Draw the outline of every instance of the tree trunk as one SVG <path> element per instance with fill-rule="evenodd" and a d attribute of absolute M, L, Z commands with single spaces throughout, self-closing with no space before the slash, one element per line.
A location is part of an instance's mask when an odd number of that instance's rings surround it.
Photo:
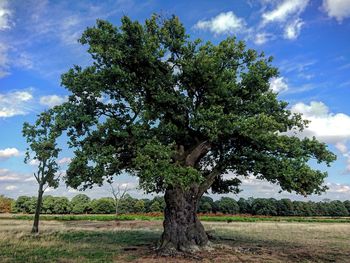
<path fill-rule="evenodd" d="M 38 233 L 39 231 L 39 219 L 41 211 L 42 204 L 43 190 L 43 185 L 40 184 L 39 187 L 37 200 L 35 213 L 33 225 L 31 233 Z"/>
<path fill-rule="evenodd" d="M 186 191 L 178 188 L 166 189 L 164 199 L 165 197 L 166 207 L 164 211 L 164 223 L 163 221 L 164 231 L 161 240 L 160 251 L 173 250 L 187 252 L 193 252 L 205 247 L 208 243 L 208 238 L 203 226 L 197 216 L 197 208 L 200 197 L 194 189 Z"/>

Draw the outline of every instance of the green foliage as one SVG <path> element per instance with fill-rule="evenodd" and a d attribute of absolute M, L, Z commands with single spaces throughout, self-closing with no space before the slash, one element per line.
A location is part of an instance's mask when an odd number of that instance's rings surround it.
<path fill-rule="evenodd" d="M 262 222 L 266 221 L 275 222 L 292 222 L 315 223 L 350 223 L 350 218 L 344 217 L 303 217 L 293 216 L 289 217 L 269 216 L 246 216 L 218 215 L 220 216 L 212 215 L 203 215 L 199 217 L 202 221 L 221 222 Z M 124 214 L 116 216 L 113 214 L 108 215 L 94 214 L 88 215 L 42 215 L 40 219 L 50 221 L 50 220 L 61 221 L 113 221 L 118 220 L 123 221 L 142 220 L 147 221 L 158 220 L 162 220 L 165 218 L 162 216 L 135 214 Z M 2 217 L 3 219 L 26 220 L 32 220 L 34 216 L 30 215 L 16 215 L 9 217 Z"/>
<path fill-rule="evenodd" d="M 239 207 L 237 203 L 234 199 L 227 197 L 222 197 L 218 203 L 219 209 L 220 212 L 230 214 L 235 214 L 239 213 Z"/>
<path fill-rule="evenodd" d="M 31 160 L 38 161 L 38 169 L 34 176 L 39 185 L 41 189 L 45 186 L 56 188 L 58 187 L 59 179 L 56 173 L 58 172 L 59 167 L 56 161 L 60 150 L 57 146 L 56 139 L 62 133 L 55 129 L 54 121 L 51 114 L 48 112 L 44 112 L 39 115 L 39 117 L 33 125 L 31 125 L 28 123 L 24 123 L 22 132 L 29 146 L 27 149 L 25 157 L 25 164 Z"/>
<path fill-rule="evenodd" d="M 49 214 L 55 214 L 55 207 L 56 203 L 55 201 L 55 197 L 51 196 L 52 195 L 48 195 L 43 197 L 42 209 L 42 213 Z"/>
<path fill-rule="evenodd" d="M 349 214 L 348 210 L 342 202 L 337 200 L 338 201 L 332 201 L 329 203 L 327 203 L 327 215 L 332 216 L 348 216 Z"/>
<path fill-rule="evenodd" d="M 139 200 L 135 203 L 134 210 L 136 213 L 140 213 L 145 212 L 145 204 L 143 200 Z"/>
<path fill-rule="evenodd" d="M 14 206 L 13 207 L 13 212 L 18 213 L 34 213 L 36 204 L 36 199 L 35 197 L 19 196 L 15 202 Z"/>
<path fill-rule="evenodd" d="M 42 210 L 41 212 L 44 214 L 67 214 L 71 212 L 70 202 L 68 198 L 64 197 L 56 197 L 49 195 L 43 197 Z"/>
<path fill-rule="evenodd" d="M 198 208 L 198 212 L 203 213 L 213 212 L 214 202 L 212 198 L 207 196 L 203 196 L 200 200 Z"/>
<path fill-rule="evenodd" d="M 65 197 L 56 197 L 54 201 L 54 209 L 55 207 L 54 213 L 57 214 L 67 214 L 71 212 L 71 208 L 69 199 Z"/>
<path fill-rule="evenodd" d="M 270 215 L 274 216 L 277 215 L 277 211 L 276 200 L 271 198 L 270 199 L 266 199 L 258 198 L 259 199 L 254 199 L 251 210 L 254 215 Z"/>
<path fill-rule="evenodd" d="M 162 210 L 162 209 L 159 202 L 157 201 L 155 201 L 155 203 L 154 201 L 150 207 L 150 211 L 153 212 L 161 212 Z"/>
<path fill-rule="evenodd" d="M 350 200 L 345 200 L 347 201 L 343 201 L 345 202 L 343 203 L 346 208 L 347 209 L 349 214 L 350 214 Z"/>
<path fill-rule="evenodd" d="M 277 210 L 277 214 L 281 216 L 289 216 L 294 215 L 294 210 L 293 203 L 288 199 L 281 199 L 276 202 Z"/>
<path fill-rule="evenodd" d="M 282 199 L 280 200 L 260 198 L 255 199 L 251 198 L 247 199 L 241 198 L 236 202 L 233 198 L 224 197 L 214 202 L 212 198 L 208 196 L 203 196 L 200 200 L 198 207 L 198 212 L 205 213 L 242 214 L 247 214 L 269 216 L 280 216 L 284 217 L 293 216 L 330 216 L 339 217 L 350 216 L 346 206 L 350 203 L 348 200 L 343 202 L 339 201 L 315 202 L 310 201 L 306 202 L 298 201 L 292 201 L 288 199 Z M 43 200 L 42 214 L 88 214 L 92 213 L 111 214 L 115 213 L 114 199 L 110 198 L 102 198 L 91 201 L 89 197 L 83 194 L 78 194 L 70 201 L 64 197 L 45 196 Z M 152 199 L 136 199 L 127 194 L 124 202 L 122 205 L 122 215 L 118 216 L 118 220 L 130 220 L 134 217 L 126 214 L 136 213 L 163 212 L 165 205 L 164 198 L 157 196 Z M 12 212 L 19 213 L 35 213 L 36 197 L 19 196 L 13 203 Z M 71 220 L 83 220 L 83 216 L 77 216 L 78 219 L 74 215 L 65 217 L 58 217 L 58 220 Z M 151 220 L 147 216 L 137 215 L 138 219 Z M 100 220 L 113 220 L 113 215 L 107 216 Z M 85 219 L 89 220 L 90 216 Z M 95 216 L 90 219 L 94 220 Z"/>
<path fill-rule="evenodd" d="M 237 203 L 239 207 L 239 209 L 241 214 L 247 214 L 251 213 L 251 205 L 249 201 L 244 199 L 245 198 L 240 198 Z"/>
<path fill-rule="evenodd" d="M 114 200 L 113 199 L 108 197 L 109 198 L 105 198 L 95 199 L 91 201 L 90 206 L 92 213 L 101 214 L 110 214 L 114 212 L 115 210 Z"/>
<path fill-rule="evenodd" d="M 278 71 L 271 63 L 273 59 L 246 47 L 245 43 L 234 38 L 227 38 L 216 45 L 198 40 L 193 40 L 185 33 L 185 29 L 176 16 L 166 19 L 154 15 L 143 24 L 123 16 L 121 26 L 117 27 L 106 21 L 98 20 L 96 26 L 87 29 L 79 40 L 87 49 L 92 58 L 92 64 L 84 68 L 75 66 L 62 76 L 62 85 L 72 92 L 68 102 L 53 109 L 50 114 L 55 117 L 57 130 L 67 130 L 71 147 L 75 147 L 75 156 L 69 166 L 66 179 L 69 186 L 87 188 L 96 184 L 101 185 L 105 179 L 126 172 L 140 177 L 140 185 L 146 192 L 161 192 L 170 187 L 180 187 L 186 189 L 197 189 L 199 197 L 210 188 L 214 192 L 223 193 L 231 191 L 238 192 L 241 181 L 237 178 L 225 179 L 222 175 L 231 172 L 238 176 L 252 175 L 279 185 L 283 190 L 304 195 L 323 192 L 327 188 L 323 183 L 327 173 L 315 170 L 308 165 L 310 160 L 329 165 L 336 158 L 325 145 L 314 138 L 299 139 L 295 133 L 287 135 L 288 131 L 300 132 L 307 124 L 300 115 L 291 113 L 286 102 L 278 100 L 277 94 L 271 91 L 269 81 L 278 75 Z"/>
<path fill-rule="evenodd" d="M 79 194 L 75 196 L 74 196 L 71 201 L 70 204 L 71 208 L 71 212 L 74 214 L 79 214 L 86 213 L 89 211 L 90 205 L 90 199 L 87 195 L 83 194 Z"/>
<path fill-rule="evenodd" d="M 125 194 L 123 198 L 123 199 L 120 200 L 119 205 L 119 212 L 122 213 L 127 213 L 134 212 L 135 208 L 135 203 L 136 205 L 137 200 L 133 198 L 128 194 Z"/>

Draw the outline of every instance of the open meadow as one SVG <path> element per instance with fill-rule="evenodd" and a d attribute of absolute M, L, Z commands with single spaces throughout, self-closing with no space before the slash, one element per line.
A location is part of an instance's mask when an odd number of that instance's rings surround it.
<path fill-rule="evenodd" d="M 158 220 L 108 221 L 86 221 L 82 220 L 68 221 L 42 220 L 41 225 L 41 233 L 37 235 L 30 235 L 32 221 L 3 218 L 0 221 L 0 262 L 155 262 L 303 262 L 350 262 L 350 225 L 346 223 L 317 223 L 285 222 L 204 222 L 204 226 L 212 238 L 211 242 L 215 248 L 214 250 L 186 257 L 178 256 L 173 258 L 157 256 L 154 249 L 162 231 L 162 221 Z"/>

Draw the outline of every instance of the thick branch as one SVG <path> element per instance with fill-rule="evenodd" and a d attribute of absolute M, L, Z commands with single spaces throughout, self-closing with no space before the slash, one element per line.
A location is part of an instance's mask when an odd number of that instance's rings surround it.
<path fill-rule="evenodd" d="M 199 187 L 199 196 L 203 195 L 210 187 L 213 183 L 215 180 L 215 178 L 221 174 L 222 174 L 222 171 L 219 166 L 215 167 L 214 168 L 211 172 L 206 178 L 206 179 Z"/>
<path fill-rule="evenodd" d="M 185 163 L 187 167 L 188 166 L 194 167 L 197 162 L 206 154 L 207 154 L 210 149 L 211 145 L 208 141 L 204 141 L 199 144 L 192 150 L 190 154 L 187 155 Z"/>

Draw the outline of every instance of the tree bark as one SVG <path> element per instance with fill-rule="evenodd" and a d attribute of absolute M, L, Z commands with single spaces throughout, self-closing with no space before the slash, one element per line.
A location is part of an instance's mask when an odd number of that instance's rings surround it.
<path fill-rule="evenodd" d="M 161 238 L 160 250 L 165 252 L 169 250 L 188 252 L 193 252 L 205 247 L 208 243 L 208 238 L 203 226 L 197 216 L 197 208 L 200 197 L 197 193 L 196 189 L 192 189 L 185 191 L 179 188 L 168 188 L 165 193 L 165 197 L 166 207 L 164 211 L 164 223 L 163 221 L 164 231 Z"/>
<path fill-rule="evenodd" d="M 37 200 L 35 213 L 33 225 L 31 233 L 38 233 L 39 231 L 39 219 L 41 211 L 42 203 L 42 199 L 44 191 L 43 190 L 43 185 L 41 184 L 40 183 L 39 187 Z"/>

